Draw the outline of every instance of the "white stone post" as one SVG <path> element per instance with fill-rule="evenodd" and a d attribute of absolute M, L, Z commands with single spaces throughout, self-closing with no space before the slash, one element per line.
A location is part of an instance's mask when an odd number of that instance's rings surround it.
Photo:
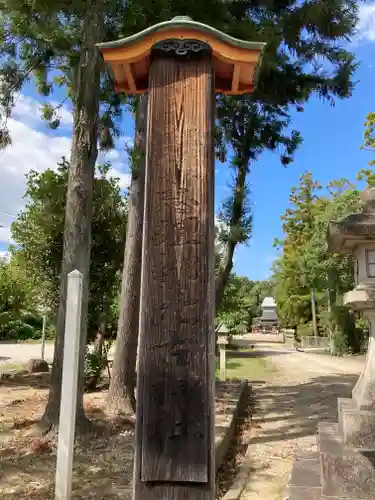
<path fill-rule="evenodd" d="M 45 336 L 46 322 L 46 314 L 43 315 L 42 333 L 42 337 L 41 352 L 41 359 L 44 360 L 45 358 L 45 348 L 46 340 Z"/>
<path fill-rule="evenodd" d="M 68 274 L 64 350 L 62 380 L 61 401 L 58 438 L 55 493 L 55 500 L 70 500 L 72 491 L 72 472 L 74 449 L 74 444 L 76 417 L 77 393 L 81 328 L 82 289 L 83 276 L 77 269 Z"/>
<path fill-rule="evenodd" d="M 218 341 L 220 357 L 220 380 L 225 382 L 226 378 L 226 346 L 228 342 L 226 339 L 219 339 Z"/>

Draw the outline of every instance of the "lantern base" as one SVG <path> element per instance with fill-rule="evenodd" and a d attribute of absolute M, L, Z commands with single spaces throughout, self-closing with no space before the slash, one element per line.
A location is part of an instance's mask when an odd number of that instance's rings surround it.
<path fill-rule="evenodd" d="M 300 454 L 294 460 L 288 500 L 368 500 L 373 499 L 375 486 L 375 449 L 350 449 L 344 444 L 339 425 L 326 422 L 321 422 L 318 427 L 318 441 L 319 453 Z"/>
<path fill-rule="evenodd" d="M 352 392 L 352 398 L 338 398 L 338 423 L 322 422 L 318 425 L 318 453 L 301 455 L 295 458 L 293 466 L 289 500 L 337 500 L 341 499 L 350 500 L 369 500 L 374 498 L 375 484 L 375 381 L 373 368 L 375 361 L 375 339 L 371 335 L 365 366 Z M 368 314 L 372 332 L 375 332 L 372 314 Z"/>

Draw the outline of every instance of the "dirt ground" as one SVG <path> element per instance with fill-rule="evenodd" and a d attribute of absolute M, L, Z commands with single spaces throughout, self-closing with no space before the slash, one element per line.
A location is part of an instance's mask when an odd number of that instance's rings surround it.
<path fill-rule="evenodd" d="M 246 462 L 251 471 L 247 485 L 241 497 L 242 500 L 283 500 L 287 495 L 287 488 L 290 477 L 293 455 L 298 448 L 302 447 L 306 450 L 316 449 L 316 427 L 319 420 L 337 420 L 337 397 L 349 397 L 364 363 L 364 358 L 332 358 L 328 356 L 297 352 L 271 351 L 262 353 L 272 364 L 275 370 L 264 380 L 254 381 L 253 385 L 255 400 L 255 415 L 253 421 L 253 434 L 246 458 Z"/>
<path fill-rule="evenodd" d="M 2 500 L 45 500 L 54 498 L 54 479 L 56 456 L 56 434 L 36 438 L 30 436 L 30 431 L 43 412 L 48 392 L 48 374 L 39 374 L 3 382 L 0 388 L 0 488 Z M 103 411 L 105 392 L 96 392 L 85 396 L 85 412 L 93 423 L 92 431 L 79 440 L 75 449 L 73 488 L 73 499 L 84 499 L 97 498 L 104 499 L 131 498 L 130 481 L 132 470 L 133 446 L 133 431 L 134 425 L 130 416 L 111 422 Z"/>
<path fill-rule="evenodd" d="M 267 360 L 274 369 L 258 371 L 253 363 L 249 363 L 246 375 L 253 385 L 256 408 L 255 416 L 252 422 L 253 434 L 245 460 L 251 469 L 250 478 L 241 500 L 280 500 L 286 497 L 293 456 L 297 447 L 312 449 L 316 446 L 315 437 L 317 421 L 321 419 L 337 420 L 337 396 L 348 396 L 363 366 L 363 359 L 341 359 L 280 349 L 265 350 L 259 352 L 234 354 L 228 357 L 258 356 Z M 48 377 L 44 374 L 18 379 L 2 380 L 0 384 L 0 488 L 2 500 L 52 500 L 53 496 L 56 455 L 56 436 L 52 435 L 42 438 L 31 438 L 28 431 L 39 418 L 44 408 L 48 390 Z M 88 394 L 85 398 L 86 413 L 95 424 L 93 433 L 79 440 L 75 449 L 73 499 L 115 499 L 130 500 L 133 452 L 133 421 L 128 417 L 112 422 L 104 412 L 105 391 Z M 216 404 L 217 415 L 221 417 L 227 406 L 227 394 L 224 387 L 222 394 L 218 393 Z M 228 359 L 229 366 L 239 360 Z"/>
<path fill-rule="evenodd" d="M 56 459 L 56 435 L 50 435 L 40 438 L 30 437 L 30 431 L 39 419 L 44 409 L 48 392 L 48 374 L 40 374 L 0 381 L 0 500 L 52 500 L 54 496 L 54 479 Z M 85 394 L 85 412 L 94 425 L 92 432 L 79 439 L 76 444 L 73 471 L 73 500 L 86 499 L 107 500 L 112 499 L 131 500 L 132 483 L 134 421 L 130 415 L 114 421 L 110 420 L 104 410 L 107 391 Z M 239 388 L 239 384 L 218 383 L 216 393 L 216 413 L 219 421 L 223 426 L 230 400 Z"/>

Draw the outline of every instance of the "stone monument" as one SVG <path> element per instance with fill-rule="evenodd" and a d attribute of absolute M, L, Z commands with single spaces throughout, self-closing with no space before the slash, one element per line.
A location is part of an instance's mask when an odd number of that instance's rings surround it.
<path fill-rule="evenodd" d="M 261 320 L 265 322 L 269 321 L 272 322 L 277 322 L 277 308 L 276 303 L 273 297 L 265 297 L 261 305 L 262 313 Z"/>
<path fill-rule="evenodd" d="M 368 188 L 361 194 L 364 203 L 362 212 L 350 215 L 342 221 L 330 224 L 328 236 L 328 251 L 338 253 L 344 252 L 353 254 L 355 273 L 355 288 L 346 294 L 344 300 L 345 304 L 361 312 L 369 320 L 370 334 L 367 356 L 364 368 L 352 392 L 352 399 L 338 398 L 338 423 L 321 422 L 318 427 L 318 453 L 296 457 L 293 468 L 289 500 L 369 500 L 375 498 L 375 188 Z"/>
<path fill-rule="evenodd" d="M 178 17 L 166 22 L 162 22 L 128 38 L 99 45 L 117 91 L 132 94 L 148 93 L 148 118 L 145 197 L 140 317 L 139 366 L 137 377 L 136 442 L 134 478 L 134 500 L 213 500 L 215 496 L 214 431 L 215 368 L 214 299 L 214 169 L 215 95 L 221 93 L 236 95 L 253 92 L 256 72 L 264 44 L 241 41 L 187 17 Z"/>
<path fill-rule="evenodd" d="M 252 328 L 253 333 L 259 332 L 270 333 L 268 332 L 277 333 L 278 331 L 278 325 L 277 306 L 275 301 L 273 297 L 265 297 L 261 305 L 262 314 L 261 317 L 254 318 Z"/>

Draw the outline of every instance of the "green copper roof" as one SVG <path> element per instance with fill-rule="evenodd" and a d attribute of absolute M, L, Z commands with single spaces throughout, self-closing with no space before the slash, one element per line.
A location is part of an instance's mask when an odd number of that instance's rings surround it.
<path fill-rule="evenodd" d="M 169 21 L 159 23 L 131 36 L 114 41 L 101 43 L 97 44 L 98 48 L 101 49 L 117 48 L 132 44 L 140 40 L 146 36 L 153 33 L 160 32 L 170 29 L 177 28 L 191 28 L 203 34 L 209 34 L 222 41 L 236 47 L 251 50 L 258 50 L 263 51 L 266 45 L 265 43 L 240 40 L 230 36 L 212 27 L 199 22 L 193 21 L 190 17 L 184 16 L 178 16 Z"/>

